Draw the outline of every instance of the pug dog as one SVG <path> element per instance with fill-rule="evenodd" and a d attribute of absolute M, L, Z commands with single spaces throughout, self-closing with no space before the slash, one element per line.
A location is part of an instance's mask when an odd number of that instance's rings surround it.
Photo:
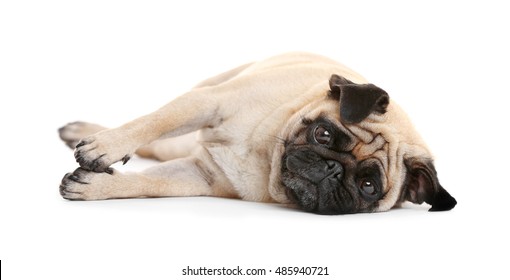
<path fill-rule="evenodd" d="M 342 214 L 386 211 L 407 201 L 417 204 L 425 202 L 431 206 L 430 211 L 441 211 L 453 209 L 458 202 L 439 184 L 431 153 L 405 113 L 389 96 L 386 91 L 368 82 L 360 75 L 345 66 L 326 57 L 304 53 L 289 53 L 258 62 L 243 65 L 202 82 L 189 91 L 154 112 L 112 129 L 84 122 L 73 122 L 59 129 L 61 139 L 75 150 L 74 155 L 80 167 L 63 177 L 59 193 L 67 200 L 98 200 L 120 198 L 189 196 L 208 196 L 236 198 L 252 201 L 286 204 L 316 214 Z M 109 166 L 120 161 L 125 164 L 134 154 L 163 161 L 157 165 L 138 173 L 122 173 Z"/>

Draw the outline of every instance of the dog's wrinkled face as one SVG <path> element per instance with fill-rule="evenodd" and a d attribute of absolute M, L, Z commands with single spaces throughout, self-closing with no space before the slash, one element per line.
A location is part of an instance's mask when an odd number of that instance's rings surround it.
<path fill-rule="evenodd" d="M 389 96 L 385 91 L 371 84 L 359 85 L 334 74 L 330 80 L 330 92 L 318 107 L 312 104 L 302 112 L 296 125 L 289 129 L 281 162 L 281 181 L 288 199 L 306 211 L 322 214 L 339 214 L 384 211 L 407 200 L 416 203 L 426 202 L 432 205 L 431 211 L 451 210 L 457 202 L 440 186 L 428 151 L 412 127 L 407 124 L 407 117 L 397 108 L 389 107 Z"/>
<path fill-rule="evenodd" d="M 325 214 L 372 212 L 377 205 L 377 201 L 383 196 L 383 187 L 386 182 L 384 169 L 377 158 L 369 158 L 362 160 L 358 160 L 351 154 L 353 141 L 347 133 L 326 118 L 319 118 L 310 122 L 295 141 L 287 146 L 282 165 L 282 182 L 287 188 L 287 196 L 305 210 Z"/>

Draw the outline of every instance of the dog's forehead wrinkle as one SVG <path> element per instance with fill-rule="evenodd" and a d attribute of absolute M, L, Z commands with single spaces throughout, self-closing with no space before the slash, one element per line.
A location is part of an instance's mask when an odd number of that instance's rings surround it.
<path fill-rule="evenodd" d="M 355 154 L 357 158 L 364 158 L 372 155 L 379 151 L 387 151 L 387 148 L 385 149 L 388 143 L 386 139 L 379 134 L 373 138 L 371 142 L 367 143 L 361 141 L 355 146 L 353 150 L 353 154 Z"/>
<path fill-rule="evenodd" d="M 358 139 L 367 144 L 373 141 L 375 136 L 378 134 L 371 131 L 363 128 L 357 125 L 346 125 L 345 128 L 347 130 Z"/>

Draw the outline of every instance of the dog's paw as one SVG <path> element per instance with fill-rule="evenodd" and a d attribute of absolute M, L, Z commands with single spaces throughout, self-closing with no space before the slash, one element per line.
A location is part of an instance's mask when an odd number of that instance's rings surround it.
<path fill-rule="evenodd" d="M 60 193 L 63 198 L 71 200 L 101 200 L 110 198 L 110 190 L 115 171 L 109 168 L 108 173 L 98 173 L 86 170 L 82 168 L 77 168 L 74 172 L 66 174 L 63 178 L 60 185 Z"/>
<path fill-rule="evenodd" d="M 106 128 L 99 125 L 85 122 L 73 122 L 66 125 L 58 129 L 59 135 L 62 141 L 64 141 L 66 145 L 72 149 L 75 149 L 80 140 L 86 137 L 106 129 Z"/>
<path fill-rule="evenodd" d="M 116 162 L 121 161 L 125 164 L 130 158 L 135 149 L 130 149 L 133 145 L 128 137 L 123 137 L 114 128 L 109 130 L 104 130 L 91 136 L 86 137 L 79 142 L 76 146 L 76 149 L 74 155 L 81 167 L 87 170 L 98 172 L 104 172 L 108 170 L 109 166 Z"/>

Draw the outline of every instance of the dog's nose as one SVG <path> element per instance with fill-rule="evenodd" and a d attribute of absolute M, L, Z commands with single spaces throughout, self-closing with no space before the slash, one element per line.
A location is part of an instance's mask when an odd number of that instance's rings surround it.
<path fill-rule="evenodd" d="M 344 169 L 340 162 L 332 160 L 327 160 L 326 163 L 326 169 L 325 171 L 327 172 L 328 176 L 334 176 L 336 177 L 341 176 L 339 177 L 343 176 L 343 173 Z"/>

